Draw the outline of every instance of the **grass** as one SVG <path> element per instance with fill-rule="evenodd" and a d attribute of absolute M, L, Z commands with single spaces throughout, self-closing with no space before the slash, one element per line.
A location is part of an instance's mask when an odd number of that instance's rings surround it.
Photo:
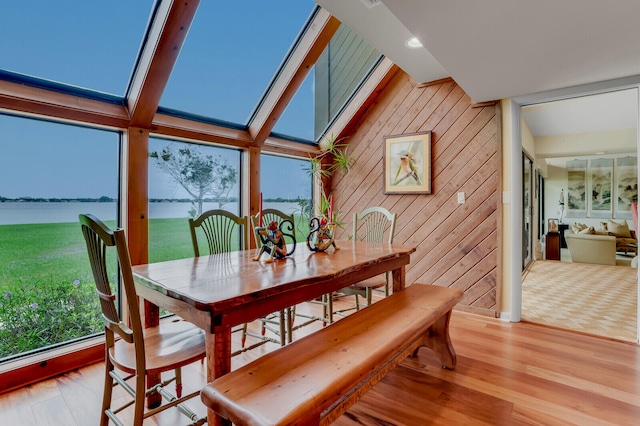
<path fill-rule="evenodd" d="M 0 225 L 0 327 L 0 362 L 26 352 L 101 332 L 103 324 L 83 237 L 78 223 L 56 223 L 52 224 Z M 187 219 L 150 219 L 149 224 L 149 262 L 155 262 L 194 256 Z M 295 221 L 299 224 L 296 234 L 299 244 L 303 244 L 308 233 L 308 221 L 298 216 Z M 115 227 L 115 221 L 105 221 L 106 226 Z"/>

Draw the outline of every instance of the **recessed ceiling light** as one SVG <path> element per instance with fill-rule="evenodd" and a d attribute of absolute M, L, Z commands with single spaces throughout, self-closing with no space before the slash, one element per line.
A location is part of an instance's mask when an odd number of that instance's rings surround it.
<path fill-rule="evenodd" d="M 599 151 L 601 152 L 597 152 L 594 154 L 598 155 L 602 155 L 606 154 L 606 151 Z"/>
<path fill-rule="evenodd" d="M 417 48 L 422 47 L 422 45 L 418 39 L 414 37 L 406 41 L 406 45 L 411 48 Z"/>

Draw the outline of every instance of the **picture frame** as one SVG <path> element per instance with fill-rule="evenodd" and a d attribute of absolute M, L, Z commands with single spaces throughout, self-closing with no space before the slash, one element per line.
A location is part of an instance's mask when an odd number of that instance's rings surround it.
<path fill-rule="evenodd" d="M 383 150 L 383 193 L 388 194 L 432 194 L 432 131 L 424 132 L 398 135 L 384 136 Z"/>
<path fill-rule="evenodd" d="M 559 222 L 557 218 L 549 218 L 547 221 L 547 233 L 559 233 L 559 225 L 558 227 Z"/>

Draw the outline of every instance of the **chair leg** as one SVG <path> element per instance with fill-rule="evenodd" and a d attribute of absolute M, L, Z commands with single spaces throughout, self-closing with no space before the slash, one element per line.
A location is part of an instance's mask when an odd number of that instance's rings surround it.
<path fill-rule="evenodd" d="M 287 308 L 287 310 L 281 310 L 279 314 L 280 316 L 279 326 L 280 344 L 281 346 L 285 346 L 287 341 L 287 333 L 288 333 L 287 329 L 291 329 L 286 325 L 290 320 L 290 312 Z"/>
<path fill-rule="evenodd" d="M 176 395 L 179 399 L 182 395 L 183 386 L 182 383 L 182 377 L 181 368 L 176 368 L 175 371 L 175 381 Z"/>
<path fill-rule="evenodd" d="M 107 359 L 105 361 L 105 373 L 104 384 L 103 397 L 101 417 L 100 422 L 100 426 L 107 426 L 109 422 L 109 419 L 106 413 L 107 410 L 110 409 L 112 395 L 113 385 L 113 379 L 110 374 L 114 367 L 110 361 L 107 355 Z"/>
<path fill-rule="evenodd" d="M 367 306 L 370 306 L 372 302 L 372 289 L 368 287 L 365 290 L 366 297 L 367 301 Z"/>
<path fill-rule="evenodd" d="M 146 394 L 145 390 L 146 388 L 145 380 L 146 378 L 145 374 L 136 374 L 136 389 L 135 396 L 134 411 L 133 426 L 141 426 L 143 425 Z"/>

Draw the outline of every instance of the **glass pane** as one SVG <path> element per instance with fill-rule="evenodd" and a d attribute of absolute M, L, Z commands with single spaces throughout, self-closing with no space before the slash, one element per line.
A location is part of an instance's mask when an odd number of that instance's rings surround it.
<path fill-rule="evenodd" d="M 286 0 L 275 2 L 268 2 L 257 0 L 218 0 L 214 1 L 201 1 L 195 17 L 159 105 L 166 107 L 238 124 L 245 124 L 310 14 L 316 4 L 311 0 Z"/>
<path fill-rule="evenodd" d="M 315 141 L 316 137 L 314 133 L 314 90 L 315 68 L 314 66 L 301 86 L 274 127 L 273 132 L 302 139 L 311 142 Z"/>
<path fill-rule="evenodd" d="M 118 155 L 120 138 L 118 133 L 34 120 L 4 115 L 0 115 L 0 138 L 3 142 L 2 178 L 0 182 L 0 299 L 0 360 L 6 360 L 26 352 L 55 345 L 102 331 L 103 325 L 85 245 L 78 221 L 79 213 L 93 213 L 111 227 L 116 225 L 118 198 Z"/>
<path fill-rule="evenodd" d="M 195 218 L 204 211 L 212 209 L 223 209 L 240 216 L 240 150 L 201 145 L 151 137 L 149 145 L 150 157 L 149 168 L 149 261 L 153 262 L 190 257 L 194 256 L 188 223 L 188 218 Z"/>
<path fill-rule="evenodd" d="M 53 1 L 47 0 L 24 0 L 19 2 L 6 1 L 0 2 L 0 14 L 2 21 L 0 28 L 0 69 L 17 72 L 50 80 L 123 96 L 130 77 L 154 2 L 150 0 L 95 2 L 66 0 Z"/>
<path fill-rule="evenodd" d="M 297 159 L 273 155 L 261 154 L 261 186 L 264 209 L 271 208 L 280 210 L 288 214 L 293 214 L 296 228 L 296 240 L 304 241 L 308 233 L 308 227 L 312 203 L 312 180 L 309 172 L 311 163 L 307 160 Z M 281 177 L 285 174 L 285 180 Z"/>
<path fill-rule="evenodd" d="M 372 47 L 345 25 L 341 25 L 324 51 L 314 67 L 314 121 L 313 126 L 314 140 L 320 137 L 328 126 L 341 110 L 380 58 L 381 54 Z M 289 123 L 289 120 L 283 120 L 283 124 Z M 287 133 L 285 129 L 281 132 Z"/>

